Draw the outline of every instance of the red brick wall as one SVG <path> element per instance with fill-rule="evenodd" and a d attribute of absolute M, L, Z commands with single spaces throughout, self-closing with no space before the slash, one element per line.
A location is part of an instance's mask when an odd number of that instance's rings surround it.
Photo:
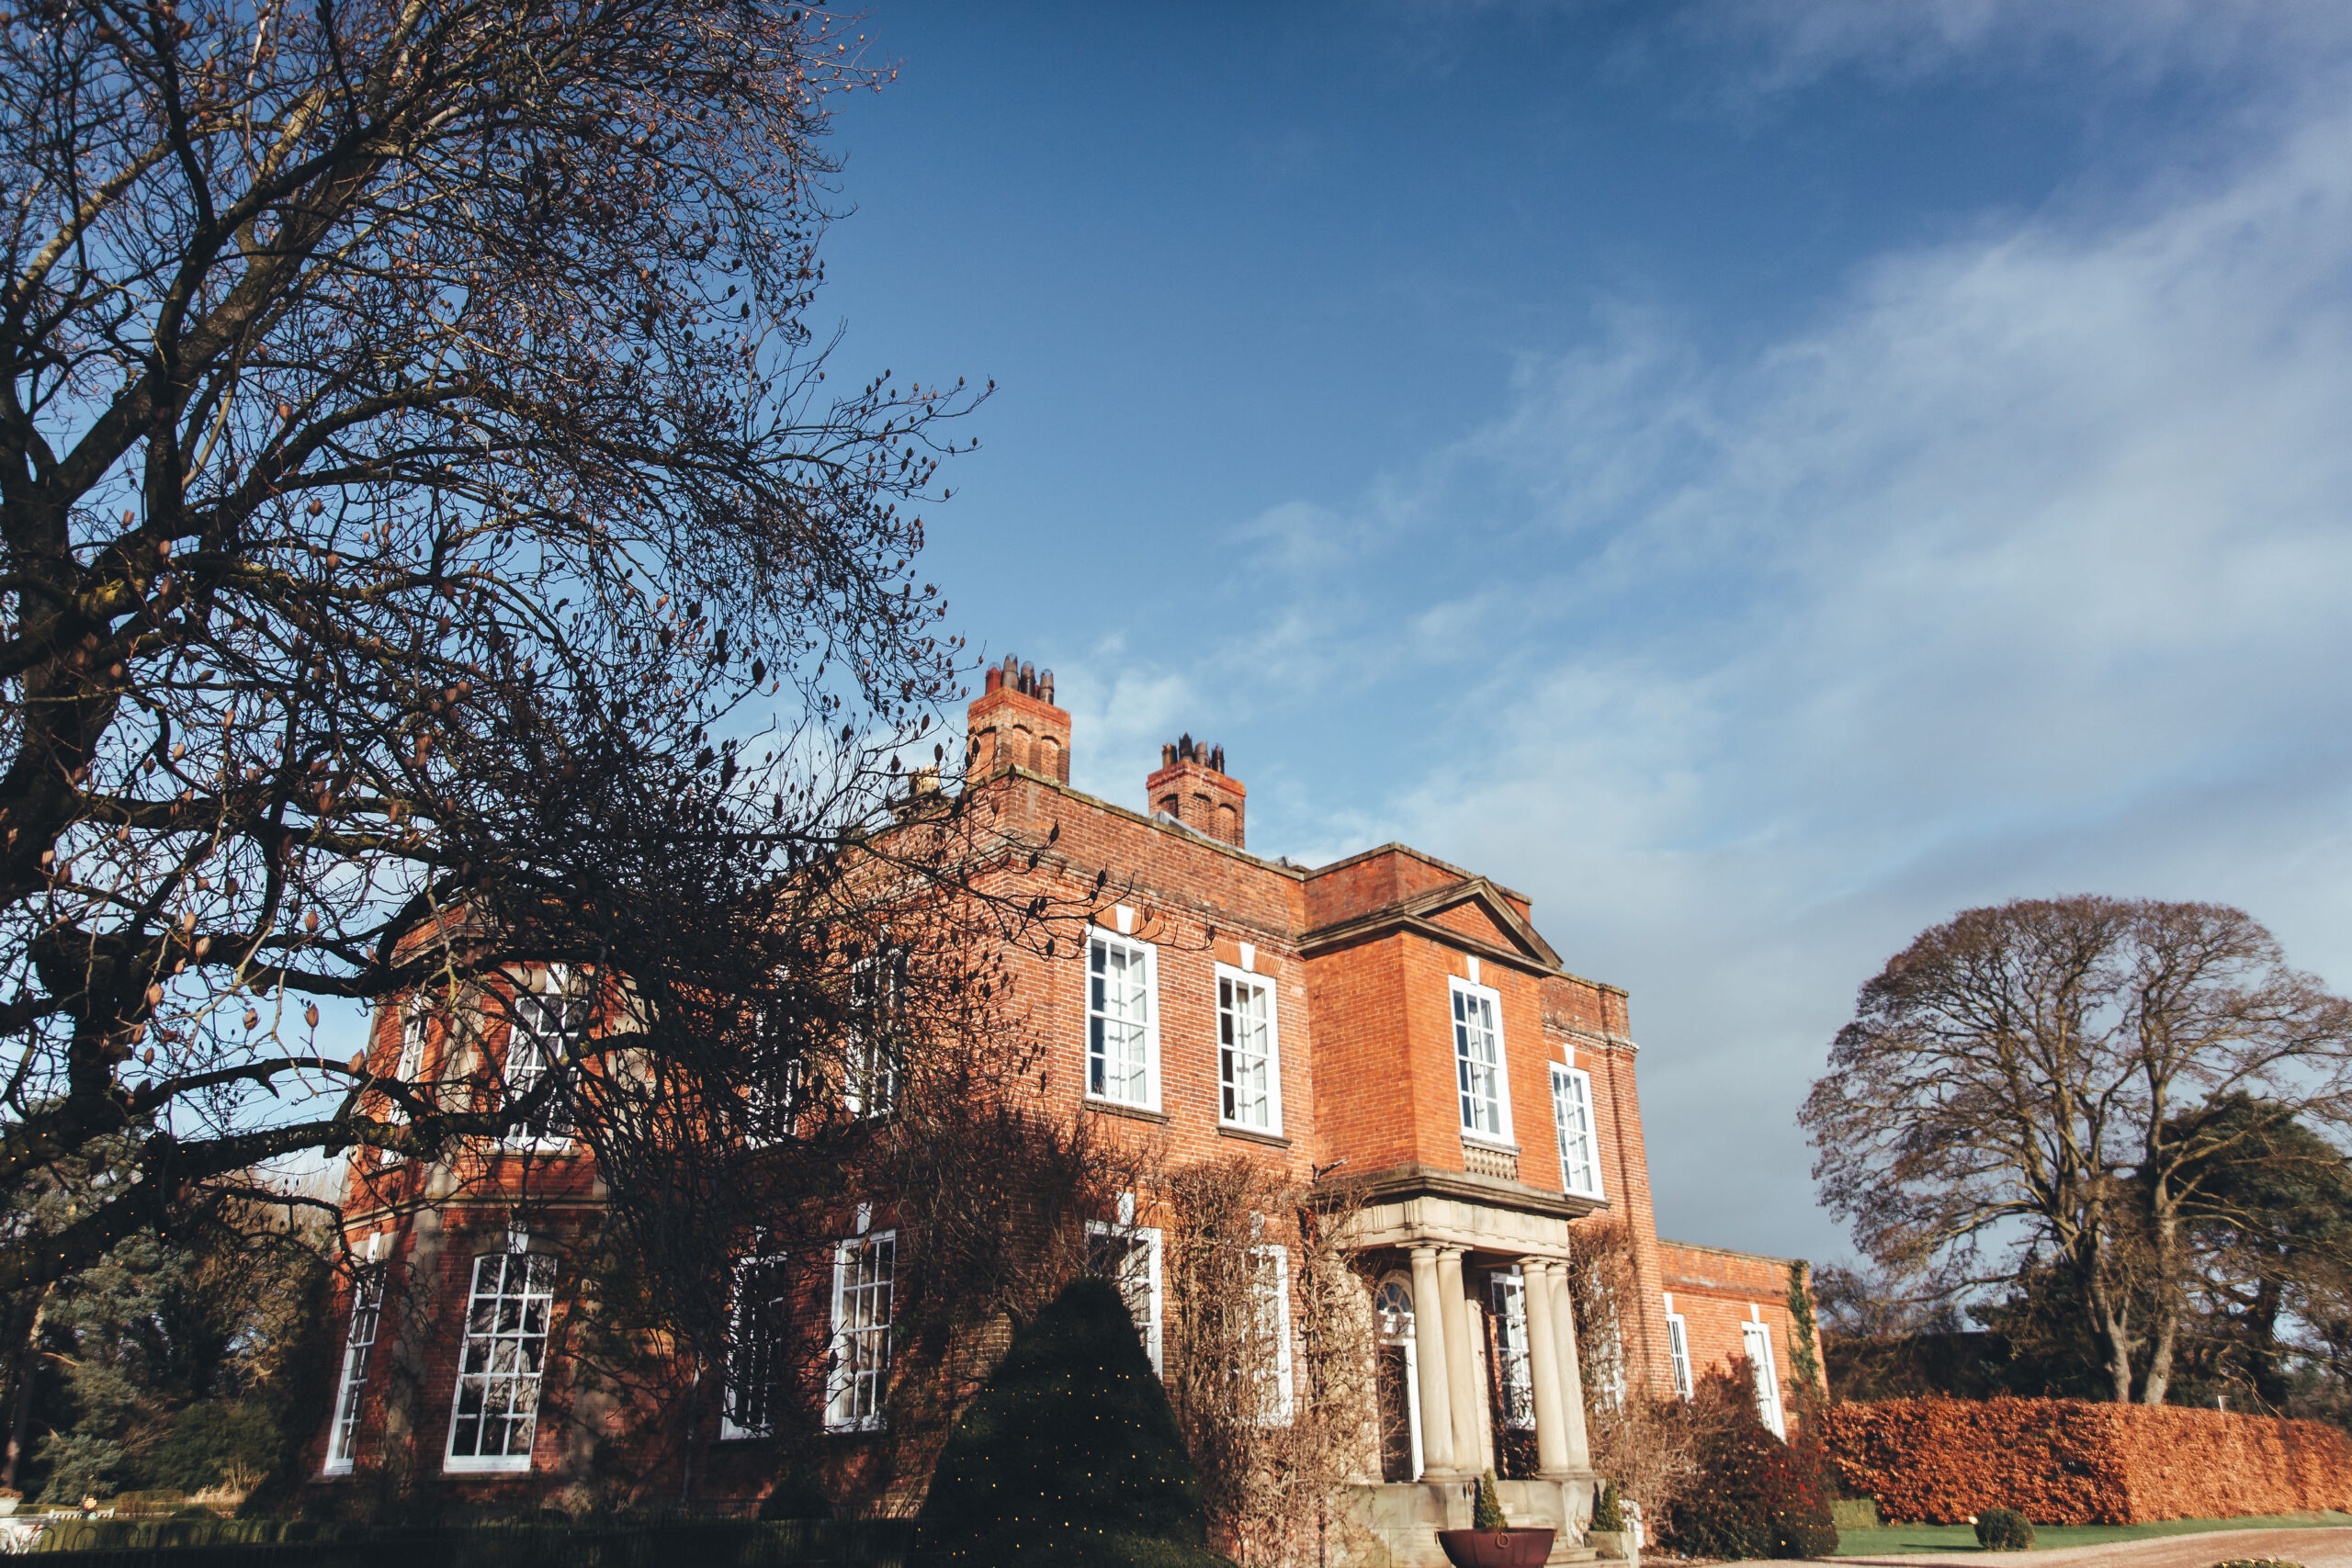
<path fill-rule="evenodd" d="M 2129 1524 L 2177 1518 L 2219 1518 L 2352 1508 L 2352 1439 L 2330 1425 L 2171 1406 L 2148 1407 L 2065 1400 L 1968 1401 L 1925 1399 L 1835 1404 L 1827 1421 L 1832 1454 L 1850 1492 L 1877 1498 L 1883 1516 L 1908 1521 L 1956 1522 L 1997 1506 L 2016 1508 L 2041 1524 Z"/>
<path fill-rule="evenodd" d="M 1464 1168 L 1448 976 L 1469 977 L 1470 954 L 1426 929 L 1394 929 L 1306 957 L 1300 947 L 1307 933 L 1466 879 L 1466 873 L 1400 846 L 1386 846 L 1312 874 L 1260 859 L 1026 773 L 1009 773 L 975 787 L 1003 828 L 1040 840 L 1059 830 L 1036 873 L 1007 872 L 1008 881 L 1053 882 L 1065 896 L 1089 895 L 1106 868 L 1112 897 L 1133 911 L 1133 935 L 1157 950 L 1161 1087 L 1159 1111 L 1139 1115 L 1091 1108 L 1086 1099 L 1085 951 L 1063 939 L 1051 957 L 1020 949 L 1007 953 L 1015 1028 L 1033 1050 L 1053 1102 L 1113 1140 L 1146 1149 L 1171 1167 L 1239 1153 L 1272 1164 L 1296 1181 L 1340 1159 L 1355 1174 L 1411 1163 Z M 1669 1289 L 1655 1235 L 1624 994 L 1615 988 L 1485 958 L 1476 980 L 1498 993 L 1521 1180 L 1555 1192 L 1561 1186 L 1547 1064 L 1564 1061 L 1591 1073 L 1606 1201 L 1632 1233 L 1640 1285 L 1623 1320 L 1629 1376 L 1668 1387 L 1660 1290 Z M 431 1283 L 440 1326 L 416 1395 L 418 1423 L 411 1450 L 420 1474 L 438 1475 L 471 1256 L 503 1229 L 505 1194 L 518 1176 L 508 1156 L 462 1162 L 433 1245 L 415 1254 L 420 1283 Z M 1282 1068 L 1282 1135 L 1267 1139 L 1220 1127 L 1215 966 L 1241 966 L 1243 943 L 1275 992 Z M 537 1166 L 530 1185 L 584 1215 L 595 1194 L 585 1160 Z M 379 1171 L 374 1199 L 355 1186 L 354 1227 L 375 1225 L 383 1203 L 416 1198 L 413 1169 Z M 552 1417 L 540 1433 L 536 1479 L 561 1485 L 571 1428 Z M 1461 905 L 1437 922 L 1490 948 L 1511 945 L 1489 917 Z M 382 1010 L 370 1053 L 386 1068 L 398 1050 L 397 1010 Z M 714 1461 L 710 1477 L 760 1467 L 740 1453 Z M 1000 718 L 1045 704 L 999 693 Z M 843 1439 L 869 1463 L 880 1439 Z M 550 1410 L 560 1404 L 561 1370 L 549 1382 Z M 509 1488 L 523 1483 L 483 1480 L 473 1487 Z M 1780 1312 L 1778 1286 L 1759 1299 Z M 1523 918 L 1526 900 L 1502 893 Z M 645 1411 L 650 1427 L 675 1425 Z"/>
<path fill-rule="evenodd" d="M 1657 1243 L 1663 1276 L 1662 1295 L 1671 1295 L 1674 1310 L 1684 1317 L 1694 1379 L 1744 1354 L 1742 1323 L 1759 1320 L 1769 1327 L 1783 1410 L 1792 1429 L 1799 1406 L 1794 1381 L 1793 1321 L 1787 1305 L 1788 1260 L 1724 1249 L 1661 1240 Z"/>

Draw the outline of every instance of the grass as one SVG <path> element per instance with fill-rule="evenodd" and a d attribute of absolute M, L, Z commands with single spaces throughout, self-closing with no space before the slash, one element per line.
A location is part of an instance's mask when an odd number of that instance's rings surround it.
<path fill-rule="evenodd" d="M 2270 1529 L 2352 1527 L 2352 1514 L 2317 1513 L 2215 1519 L 2183 1519 L 2127 1526 L 2036 1526 L 2036 1550 L 2089 1545 L 2207 1532 Z M 1838 1556 L 1863 1556 L 1887 1553 L 1947 1551 L 1973 1553 L 1979 1551 L 1971 1525 L 1894 1525 L 1877 1529 L 1841 1531 Z"/>

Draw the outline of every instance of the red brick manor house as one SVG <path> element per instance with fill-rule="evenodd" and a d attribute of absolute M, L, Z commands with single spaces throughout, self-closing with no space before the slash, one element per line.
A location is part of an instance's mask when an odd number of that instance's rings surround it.
<path fill-rule="evenodd" d="M 1002 822 L 1040 834 L 1052 823 L 1072 860 L 1134 869 L 1130 900 L 1104 911 L 1079 952 L 1018 956 L 1030 1022 L 1057 1061 L 1060 1112 L 1116 1136 L 1153 1137 L 1179 1162 L 1244 1151 L 1300 1182 L 1343 1160 L 1367 1203 L 1351 1240 L 1372 1294 L 1385 1441 L 1363 1464 L 1361 1504 L 1399 1564 L 1435 1560 L 1433 1529 L 1469 1520 L 1462 1481 L 1495 1465 L 1499 1426 L 1532 1438 L 1505 1500 L 1516 1521 L 1576 1527 L 1591 1507 L 1587 1388 L 1690 1392 L 1694 1371 L 1746 1354 L 1769 1420 L 1780 1421 L 1790 1343 L 1786 1266 L 1776 1258 L 1660 1241 L 1655 1233 L 1626 992 L 1577 974 L 1538 930 L 1529 900 L 1501 882 L 1393 843 L 1311 869 L 1248 848 L 1245 791 L 1216 750 L 1171 745 L 1130 807 L 1069 786 L 1070 716 L 1053 703 L 1053 682 L 1009 660 L 969 707 L 970 790 L 995 791 Z M 355 1255 L 377 1263 L 345 1309 L 341 1371 L 318 1424 L 309 1485 L 331 1492 L 396 1462 L 519 1507 L 558 1501 L 584 1476 L 599 1412 L 574 1401 L 562 1422 L 541 1417 L 571 1379 L 560 1224 L 537 1235 L 513 1231 L 494 1155 L 488 1180 L 413 1170 L 418 1202 L 388 1209 L 355 1176 L 345 1223 Z M 822 1324 L 827 1368 L 812 1415 L 844 1451 L 883 1439 L 899 1243 L 887 1219 L 864 1210 L 835 1243 Z M 1579 1346 L 1568 1296 L 1581 1235 L 1614 1220 L 1628 1233 L 1637 1289 L 1617 1307 L 1617 1344 Z M 756 1506 L 763 1476 L 760 1399 L 707 1397 L 708 1463 L 697 1499 Z M 479 1065 L 517 1090 L 549 1069 L 551 1040 L 568 1024 L 560 987 L 520 976 L 514 1024 L 486 1030 Z M 1120 1202 L 1130 1303 L 1156 1360 L 1165 1311 L 1151 1193 Z M 532 1180 L 541 1205 L 560 1214 L 597 1203 L 596 1175 L 557 1122 L 526 1131 Z M 419 1012 L 386 1006 L 370 1046 L 380 1071 L 431 1072 L 439 1040 Z"/>

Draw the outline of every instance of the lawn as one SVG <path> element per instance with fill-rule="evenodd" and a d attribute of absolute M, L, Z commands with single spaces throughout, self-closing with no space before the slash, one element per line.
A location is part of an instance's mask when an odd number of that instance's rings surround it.
<path fill-rule="evenodd" d="M 2037 1549 L 2078 1546 L 2212 1531 L 2307 1527 L 2352 1527 L 2352 1514 L 2317 1513 L 2219 1519 L 2183 1519 L 2127 1526 L 2036 1526 Z M 1974 1552 L 1979 1551 L 1972 1526 L 1927 1524 L 1891 1526 L 1876 1529 L 1841 1531 L 1838 1556 L 1932 1551 Z"/>

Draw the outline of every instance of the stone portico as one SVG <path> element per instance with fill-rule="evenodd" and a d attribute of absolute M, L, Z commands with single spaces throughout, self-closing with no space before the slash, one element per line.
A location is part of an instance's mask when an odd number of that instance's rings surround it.
<path fill-rule="evenodd" d="M 1496 1409 L 1510 1383 L 1516 1419 L 1532 1422 L 1534 1473 L 1499 1481 L 1499 1495 L 1511 1523 L 1557 1531 L 1551 1562 L 1589 1562 L 1596 1554 L 1582 1542 L 1599 1480 L 1591 1463 L 1578 1348 L 1567 1286 L 1573 1260 L 1569 1222 L 1601 1206 L 1593 1200 L 1547 1191 L 1506 1179 L 1415 1165 L 1369 1177 L 1356 1240 L 1360 1253 L 1384 1262 L 1375 1296 L 1384 1340 L 1382 1482 L 1359 1488 L 1359 1506 L 1395 1568 L 1443 1564 L 1436 1530 L 1470 1527 L 1478 1476 L 1506 1469 L 1496 1450 Z M 1396 1441 L 1394 1373 L 1400 1361 L 1409 1376 L 1403 1392 L 1408 1442 Z M 1398 1311 L 1399 1283 L 1410 1306 Z"/>

